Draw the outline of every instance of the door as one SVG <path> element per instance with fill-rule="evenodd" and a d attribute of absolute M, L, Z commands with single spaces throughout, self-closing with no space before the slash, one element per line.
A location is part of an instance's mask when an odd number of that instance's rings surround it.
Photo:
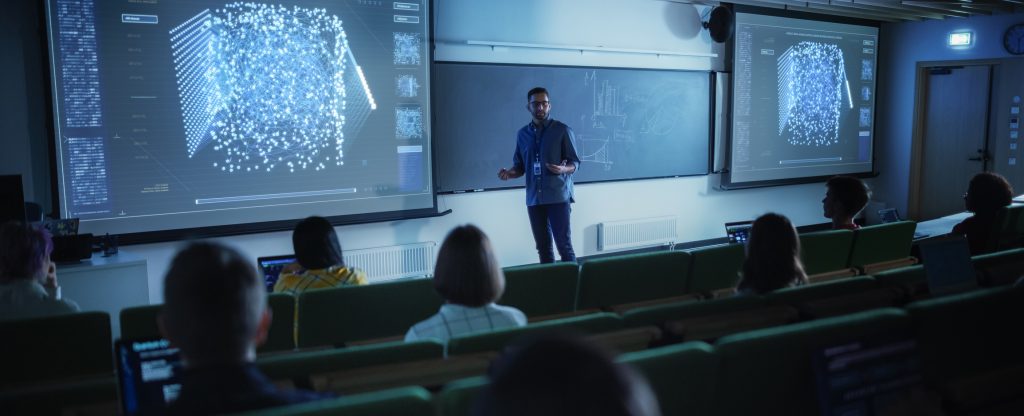
<path fill-rule="evenodd" d="M 971 178 L 976 174 L 986 170 L 990 152 L 987 144 L 991 78 L 992 68 L 988 65 L 959 67 L 938 67 L 927 70 L 927 96 L 923 127 L 918 220 L 928 220 L 964 211 L 963 195 Z"/>

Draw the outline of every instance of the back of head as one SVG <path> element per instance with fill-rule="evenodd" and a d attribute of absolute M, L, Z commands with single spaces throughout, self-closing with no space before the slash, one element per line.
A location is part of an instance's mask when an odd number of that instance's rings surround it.
<path fill-rule="evenodd" d="M 203 366 L 215 364 L 233 364 L 249 360 L 255 348 L 255 340 L 261 318 L 266 308 L 265 287 L 250 262 L 235 250 L 215 243 L 203 242 L 189 245 L 174 257 L 164 281 L 164 295 L 165 301 L 161 315 L 162 326 L 166 336 L 181 350 L 189 366 Z"/>
<path fill-rule="evenodd" d="M 743 274 L 738 289 L 762 293 L 806 282 L 806 277 L 800 258 L 800 246 L 798 234 L 789 219 L 779 214 L 769 213 L 756 219 L 751 228 L 742 270 Z"/>
<path fill-rule="evenodd" d="M 322 269 L 334 266 L 340 266 L 344 265 L 341 247 L 333 225 L 323 217 L 311 216 L 300 221 L 296 226 L 293 232 L 292 241 L 297 261 L 304 269 Z"/>
<path fill-rule="evenodd" d="M 850 176 L 834 176 L 826 182 L 826 186 L 833 196 L 843 207 L 845 214 L 852 217 L 859 213 L 867 204 L 870 198 L 870 190 L 864 181 L 858 178 Z"/>
<path fill-rule="evenodd" d="M 480 307 L 496 301 L 503 294 L 505 281 L 503 273 L 494 254 L 489 240 L 482 230 L 473 225 L 462 225 L 452 230 L 445 239 L 440 249 L 435 266 L 434 281 L 435 288 L 442 298 L 451 303 L 473 307 Z"/>
<path fill-rule="evenodd" d="M 43 269 L 53 247 L 49 232 L 44 229 L 31 227 L 16 221 L 11 221 L 0 226 L 0 282 L 5 282 L 10 280 L 32 278 Z"/>
<path fill-rule="evenodd" d="M 480 395 L 473 412 L 478 416 L 530 415 L 584 415 L 635 416 L 660 414 L 657 401 L 645 380 L 627 367 L 614 361 L 609 353 L 580 337 L 563 335 L 547 335 L 521 343 L 491 365 L 490 383 Z"/>
<path fill-rule="evenodd" d="M 1013 191 L 1012 187 L 1004 177 L 996 173 L 990 172 L 984 172 L 976 175 L 970 180 L 965 202 L 967 210 L 979 214 L 986 215 L 993 214 L 1001 208 L 1011 204 L 1013 195 Z"/>

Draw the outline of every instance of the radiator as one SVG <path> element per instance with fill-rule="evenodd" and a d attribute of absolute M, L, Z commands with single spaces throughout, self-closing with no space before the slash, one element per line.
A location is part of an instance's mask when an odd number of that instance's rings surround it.
<path fill-rule="evenodd" d="M 417 243 L 382 247 L 348 250 L 344 251 L 344 258 L 346 265 L 364 270 L 367 274 L 369 283 L 377 283 L 396 279 L 433 276 L 435 242 Z"/>
<path fill-rule="evenodd" d="M 676 226 L 676 217 L 660 217 L 598 223 L 598 251 L 606 251 L 674 243 L 677 239 Z"/>

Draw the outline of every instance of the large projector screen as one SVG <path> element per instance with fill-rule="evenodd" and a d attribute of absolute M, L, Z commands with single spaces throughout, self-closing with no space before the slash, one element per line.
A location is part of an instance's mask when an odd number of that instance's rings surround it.
<path fill-rule="evenodd" d="M 878 27 L 737 12 L 733 56 L 734 60 L 731 135 L 728 172 L 723 183 L 726 188 L 787 183 L 840 174 L 866 173 L 873 171 L 873 137 L 878 38 Z"/>
<path fill-rule="evenodd" d="M 408 217 L 436 212 L 431 163 L 429 88 L 429 3 L 424 1 L 298 0 L 255 1 L 205 0 L 143 1 L 47 0 L 47 12 L 55 130 L 56 166 L 61 217 L 81 218 L 81 232 L 131 234 L 200 228 L 222 233 L 251 231 L 311 215 L 331 216 L 338 222 Z"/>

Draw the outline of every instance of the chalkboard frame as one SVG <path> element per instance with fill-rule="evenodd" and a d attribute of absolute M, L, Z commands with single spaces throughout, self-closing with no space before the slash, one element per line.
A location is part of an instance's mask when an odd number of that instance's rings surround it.
<path fill-rule="evenodd" d="M 438 195 L 456 194 L 525 188 L 521 181 L 510 181 L 508 186 L 487 187 L 471 189 L 445 189 L 441 167 L 437 159 L 439 154 L 438 143 L 442 140 L 438 134 L 439 124 L 435 118 L 441 107 L 436 101 L 441 94 L 437 94 L 439 67 L 449 65 L 473 65 L 497 67 L 551 68 L 606 70 L 648 71 L 653 72 L 690 73 L 706 74 L 707 79 L 708 93 L 707 102 L 708 108 L 706 145 L 707 149 L 703 172 L 697 173 L 690 173 L 592 180 L 574 180 L 575 184 L 611 183 L 616 182 L 700 176 L 706 176 L 712 173 L 714 161 L 716 126 L 715 120 L 716 90 L 716 72 L 708 70 L 696 70 L 653 68 L 567 65 L 504 63 L 464 61 L 437 61 L 432 62 L 431 75 L 431 87 L 435 92 L 431 97 L 432 118 L 431 123 L 433 165 L 436 191 Z M 508 152 L 510 159 L 515 144 L 511 144 Z M 509 132 L 510 138 L 514 136 L 514 132 Z"/>

